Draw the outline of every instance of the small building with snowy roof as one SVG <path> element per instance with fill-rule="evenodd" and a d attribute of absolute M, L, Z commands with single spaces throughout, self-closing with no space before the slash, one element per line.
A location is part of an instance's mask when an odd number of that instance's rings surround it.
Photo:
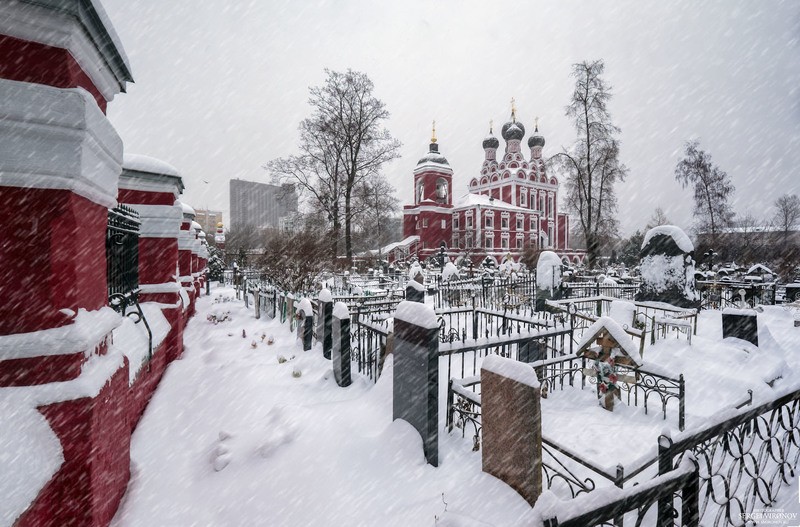
<path fill-rule="evenodd" d="M 506 144 L 503 159 L 496 159 L 500 141 L 493 135 L 491 125 L 488 137 L 483 140 L 484 160 L 479 174 L 470 180 L 468 193 L 453 201 L 453 169 L 440 151 L 434 128 L 428 153 L 419 160 L 413 172 L 414 203 L 404 207 L 403 232 L 405 238 L 417 237 L 418 242 L 413 249 L 420 262 L 437 255 L 443 243 L 449 257 L 454 260 L 464 258 L 476 265 L 489 261 L 496 266 L 508 255 L 517 263 L 527 248 L 547 249 L 557 253 L 564 264 L 578 264 L 584 260 L 585 251 L 569 249 L 569 215 L 558 210 L 559 181 L 547 172 L 542 152 L 545 141 L 537 126 L 528 140 L 530 159 L 524 157 L 521 144 L 526 128 L 516 117 L 516 109 L 512 106 L 511 119 L 502 126 L 501 134 Z"/>

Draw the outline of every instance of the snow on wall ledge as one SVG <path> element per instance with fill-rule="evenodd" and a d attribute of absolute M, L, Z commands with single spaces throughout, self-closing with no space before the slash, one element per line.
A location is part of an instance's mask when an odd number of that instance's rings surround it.
<path fill-rule="evenodd" d="M 166 175 L 176 177 L 181 177 L 179 171 L 172 165 L 164 161 L 148 156 L 139 154 L 125 153 L 123 159 L 123 168 L 126 170 L 148 173 Z"/>
<path fill-rule="evenodd" d="M 79 311 L 74 325 L 22 335 L 13 335 L 0 337 L 5 346 L 22 337 L 37 337 L 42 348 L 51 346 L 58 332 L 65 333 L 68 328 L 72 328 L 65 343 L 60 346 L 71 348 L 81 342 L 90 342 L 103 337 L 113 328 L 113 341 L 105 355 L 93 355 L 83 364 L 80 375 L 73 380 L 30 386 L 0 387 L 0 444 L 3 448 L 0 458 L 0 517 L 0 527 L 10 527 L 31 505 L 42 490 L 61 469 L 65 461 L 61 442 L 39 408 L 56 403 L 97 397 L 119 369 L 124 367 L 126 357 L 130 363 L 128 381 L 132 386 L 146 361 L 148 346 L 148 337 L 143 324 L 135 324 L 133 319 L 121 316 L 108 307 L 94 312 Z M 146 302 L 141 305 L 153 333 L 153 348 L 159 349 L 172 328 L 163 313 L 159 304 Z"/>
<path fill-rule="evenodd" d="M 102 342 L 104 338 L 122 323 L 122 317 L 108 306 L 96 311 L 87 311 L 81 308 L 75 317 L 73 323 L 65 326 L 33 332 L 0 336 L 0 360 L 30 358 L 83 352 L 90 353 Z"/>
<path fill-rule="evenodd" d="M 0 135 L 14 139 L 0 142 L 0 186 L 27 188 L 69 190 L 109 209 L 115 206 L 123 151 L 122 141 L 91 95 L 83 88 L 61 89 L 35 84 L 0 79 Z"/>
<path fill-rule="evenodd" d="M 180 207 L 176 206 L 129 204 L 128 206 L 139 213 L 141 221 L 140 237 L 149 238 L 178 238 L 181 232 L 180 227 L 182 220 L 182 212 Z"/>

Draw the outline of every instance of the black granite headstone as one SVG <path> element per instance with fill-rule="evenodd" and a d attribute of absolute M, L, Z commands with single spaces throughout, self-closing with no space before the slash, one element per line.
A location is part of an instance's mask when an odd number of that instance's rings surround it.
<path fill-rule="evenodd" d="M 785 300 L 783 300 L 787 303 L 791 303 L 796 301 L 800 301 L 800 284 L 793 283 L 786 285 Z"/>
<path fill-rule="evenodd" d="M 332 346 L 331 355 L 334 377 L 338 385 L 342 387 L 348 386 L 352 383 L 351 374 L 351 359 L 350 336 L 350 319 L 349 314 L 342 319 L 332 315 Z"/>
<path fill-rule="evenodd" d="M 425 290 L 423 286 L 416 281 L 412 280 L 408 284 L 406 288 L 406 300 L 420 303 L 424 303 L 425 299 Z"/>
<path fill-rule="evenodd" d="M 728 313 L 722 312 L 722 322 L 723 338 L 732 337 L 738 338 L 752 343 L 753 345 L 758 346 L 758 328 L 757 317 L 755 313 L 751 314 L 737 313 Z"/>
<path fill-rule="evenodd" d="M 531 339 L 521 343 L 520 342 L 518 352 L 518 359 L 520 362 L 529 363 L 546 359 L 546 348 L 545 343 L 536 339 Z"/>
<path fill-rule="evenodd" d="M 331 359 L 332 341 L 332 320 L 333 302 L 321 302 L 319 304 L 318 341 L 322 342 L 323 352 L 324 358 Z"/>
<path fill-rule="evenodd" d="M 427 462 L 434 466 L 438 466 L 438 327 L 430 329 L 418 326 L 396 318 L 394 325 L 395 334 L 393 386 L 393 418 L 407 420 L 420 434 L 423 441 L 423 449 Z"/>
<path fill-rule="evenodd" d="M 304 351 L 308 351 L 312 349 L 313 331 L 313 313 L 306 314 L 304 310 L 300 309 L 298 312 L 298 321 L 297 334 L 298 338 L 302 340 L 303 348 Z"/>

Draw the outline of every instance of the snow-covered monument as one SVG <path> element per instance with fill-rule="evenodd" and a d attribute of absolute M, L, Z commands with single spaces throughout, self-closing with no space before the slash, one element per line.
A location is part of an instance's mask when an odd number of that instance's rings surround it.
<path fill-rule="evenodd" d="M 670 225 L 662 225 L 648 231 L 643 240 L 640 259 L 640 270 L 642 278 L 642 284 L 639 292 L 636 296 L 636 301 L 658 301 L 685 308 L 699 308 L 700 296 L 695 286 L 694 246 L 688 236 L 680 228 Z"/>
<path fill-rule="evenodd" d="M 441 153 L 434 129 L 428 153 L 419 160 L 413 172 L 414 203 L 404 207 L 403 228 L 404 240 L 382 250 L 391 261 L 414 254 L 422 261 L 438 253 L 443 245 L 451 258 L 465 256 L 477 265 L 488 258 L 498 264 L 508 257 L 518 262 L 526 248 L 532 247 L 554 251 L 566 263 L 575 264 L 583 261 L 584 251 L 570 249 L 569 230 L 569 216 L 558 209 L 559 181 L 548 173 L 541 153 L 546 139 L 539 133 L 538 123 L 527 142 L 530 152 L 529 157 L 523 153 L 522 143 L 526 128 L 516 117 L 516 111 L 512 104 L 511 119 L 502 126 L 501 133 L 506 151 L 498 161 L 496 154 L 501 142 L 493 135 L 492 127 L 483 142 L 484 158 L 479 175 L 469 180 L 469 193 L 453 201 L 453 170 L 445 156 Z"/>
<path fill-rule="evenodd" d="M 193 212 L 188 214 L 177 200 L 183 189 L 181 174 L 167 163 L 144 156 L 123 156 L 123 142 L 105 115 L 107 106 L 133 79 L 123 47 L 98 0 L 22 0 L 0 3 L 0 199 L 5 236 L 1 245 L 4 270 L 0 282 L 0 417 L 4 455 L 0 457 L 0 496 L 4 496 L 0 522 L 18 527 L 68 525 L 104 526 L 110 523 L 128 483 L 130 472 L 130 437 L 169 363 L 182 354 L 182 331 L 203 286 L 208 253 L 191 227 Z"/>

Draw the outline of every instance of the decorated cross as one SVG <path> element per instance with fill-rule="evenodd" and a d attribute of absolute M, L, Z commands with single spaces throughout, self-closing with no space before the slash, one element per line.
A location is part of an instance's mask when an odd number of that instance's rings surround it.
<path fill-rule="evenodd" d="M 584 375 L 595 377 L 597 382 L 598 398 L 600 405 L 609 411 L 613 411 L 615 398 L 620 399 L 620 383 L 635 384 L 636 380 L 636 375 L 624 375 L 619 372 L 618 365 L 636 368 L 641 365 L 636 358 L 640 352 L 631 339 L 617 322 L 608 317 L 602 317 L 585 331 L 578 348 L 577 355 L 593 360 L 593 366 L 583 371 Z"/>

